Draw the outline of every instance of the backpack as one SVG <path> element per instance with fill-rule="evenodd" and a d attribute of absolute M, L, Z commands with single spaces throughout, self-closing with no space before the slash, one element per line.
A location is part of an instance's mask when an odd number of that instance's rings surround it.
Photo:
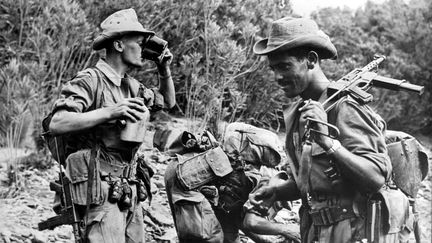
<path fill-rule="evenodd" d="M 67 157 L 71 154 L 83 148 L 87 148 L 91 147 L 92 142 L 88 136 L 84 136 L 84 134 L 89 134 L 85 132 L 61 134 L 56 136 L 52 134 L 49 129 L 49 125 L 55 112 L 56 111 L 51 111 L 42 121 L 42 137 L 46 144 L 54 159 L 62 165 L 66 166 L 65 162 Z M 84 75 L 90 75 L 90 77 L 96 77 L 97 86 L 95 99 L 89 110 L 93 110 L 101 106 L 101 102 L 104 82 L 103 83 L 102 74 L 100 70 L 96 68 L 88 68 L 78 73 L 73 79 L 79 76 Z"/>
<path fill-rule="evenodd" d="M 396 186 L 409 197 L 415 199 L 422 182 L 426 177 L 428 172 L 428 154 L 424 148 L 416 138 L 406 133 L 398 131 L 387 130 L 385 136 L 388 152 L 393 169 L 392 174 L 392 179 Z"/>
<path fill-rule="evenodd" d="M 277 135 L 271 131 L 241 122 L 235 122 L 230 124 L 225 128 L 223 142 L 224 149 L 227 153 L 231 153 L 235 151 L 239 152 L 243 160 L 251 164 L 258 166 L 262 165 L 273 168 L 278 165 L 279 165 L 282 160 L 283 154 L 283 147 Z"/>

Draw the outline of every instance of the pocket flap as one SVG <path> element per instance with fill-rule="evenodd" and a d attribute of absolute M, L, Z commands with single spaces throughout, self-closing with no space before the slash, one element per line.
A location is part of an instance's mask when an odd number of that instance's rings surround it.
<path fill-rule="evenodd" d="M 221 147 L 216 147 L 216 148 L 209 150 L 205 155 L 205 159 L 213 171 L 218 177 L 222 177 L 225 176 L 233 171 L 229 159 Z"/>
<path fill-rule="evenodd" d="M 382 200 L 385 204 L 384 212 L 383 216 L 383 224 L 385 232 L 390 233 L 395 233 L 399 232 L 402 226 L 406 224 L 406 222 L 409 218 L 409 201 L 403 192 L 398 189 L 382 188 L 378 193 L 382 198 Z"/>

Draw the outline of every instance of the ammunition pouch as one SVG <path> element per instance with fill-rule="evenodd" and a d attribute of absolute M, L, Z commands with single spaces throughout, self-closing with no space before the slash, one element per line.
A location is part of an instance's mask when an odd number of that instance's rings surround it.
<path fill-rule="evenodd" d="M 137 188 L 137 192 L 138 200 L 141 201 L 145 201 L 148 197 L 150 202 L 152 200 L 151 187 L 151 183 L 150 181 L 154 174 L 154 171 L 143 155 L 139 155 L 141 156 L 138 156 L 137 161 L 136 176 L 138 180 Z"/>
<path fill-rule="evenodd" d="M 409 201 L 406 195 L 398 189 L 385 186 L 368 200 L 367 206 L 366 227 L 366 235 L 369 242 L 382 242 L 384 239 L 397 237 L 400 239 L 406 238 L 412 230 L 412 218 L 409 209 Z"/>
<path fill-rule="evenodd" d="M 408 197 L 400 190 L 395 188 L 391 188 L 385 185 L 380 191 L 372 196 L 368 203 L 370 205 L 370 201 L 379 201 L 381 206 L 381 214 L 376 216 L 382 220 L 374 220 L 382 227 L 381 231 L 385 234 L 397 233 L 406 226 L 408 220 L 410 215 L 409 205 L 410 205 Z M 370 221 L 374 221 L 372 218 L 369 222 Z"/>
<path fill-rule="evenodd" d="M 347 219 L 356 217 L 356 215 L 351 207 L 332 206 L 313 211 L 309 213 L 312 221 L 315 226 L 327 226 L 332 225 L 340 221 Z"/>
<path fill-rule="evenodd" d="M 223 177 L 227 175 L 233 171 L 229 159 L 221 147 L 216 147 L 192 157 L 186 158 L 182 156 L 178 156 L 178 160 L 179 162 L 176 169 L 176 175 L 179 183 L 184 190 L 193 190 L 210 182 L 217 178 Z"/>
<path fill-rule="evenodd" d="M 114 178 L 123 178 L 134 179 L 136 174 L 136 163 L 127 164 L 113 163 L 109 163 L 103 160 L 100 160 L 100 173 L 102 177 L 110 176 Z"/>
<path fill-rule="evenodd" d="M 137 163 L 133 162 L 129 164 L 120 162 L 116 155 L 105 153 L 102 148 L 97 151 L 94 160 L 95 165 L 93 178 L 91 186 L 92 189 L 91 194 L 87 194 L 89 190 L 88 185 L 88 180 L 90 177 L 90 161 L 92 149 L 87 149 L 83 150 L 80 150 L 68 156 L 67 161 L 66 173 L 72 184 L 72 193 L 76 204 L 83 205 L 87 205 L 87 195 L 91 195 L 91 205 L 100 205 L 103 201 L 103 196 L 101 190 L 101 181 L 103 180 L 107 181 L 122 178 L 126 178 L 129 180 L 135 180 Z"/>

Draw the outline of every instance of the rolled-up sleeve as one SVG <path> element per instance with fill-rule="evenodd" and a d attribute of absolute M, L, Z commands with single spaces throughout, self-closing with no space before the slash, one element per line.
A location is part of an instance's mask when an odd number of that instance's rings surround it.
<path fill-rule="evenodd" d="M 387 178 L 390 174 L 392 169 L 390 160 L 387 154 L 384 132 L 385 132 L 385 123 L 380 116 L 373 111 L 367 106 L 362 106 L 350 99 L 346 99 L 338 105 L 338 114 L 336 121 L 336 125 L 340 131 L 340 135 L 339 139 L 343 146 L 352 153 L 365 158 L 372 163 L 378 166 L 383 176 Z"/>
<path fill-rule="evenodd" d="M 73 112 L 78 112 L 80 113 L 86 111 L 91 105 L 93 101 L 94 95 L 93 89 L 90 76 L 85 74 L 79 74 L 79 75 L 64 85 L 61 91 L 59 99 L 55 101 L 53 109 L 54 113 L 59 110 L 65 110 Z"/>

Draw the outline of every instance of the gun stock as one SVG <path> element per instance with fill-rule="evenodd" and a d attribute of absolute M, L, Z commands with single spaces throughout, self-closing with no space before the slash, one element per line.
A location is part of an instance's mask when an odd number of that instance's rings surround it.
<path fill-rule="evenodd" d="M 65 212 L 60 215 L 49 218 L 42 222 L 38 223 L 38 228 L 40 231 L 43 230 L 48 229 L 52 230 L 58 226 L 68 224 L 72 224 L 79 223 L 79 221 L 76 221 L 75 216 L 74 218 L 73 210 L 71 209 Z"/>
<path fill-rule="evenodd" d="M 82 222 L 75 207 L 72 196 L 72 192 L 71 183 L 69 179 L 61 172 L 59 174 L 59 181 L 63 184 L 59 184 L 56 180 L 56 182 L 50 182 L 50 190 L 61 194 L 61 206 L 59 210 L 59 215 L 47 219 L 37 224 L 40 231 L 48 229 L 52 230 L 57 227 L 63 225 L 72 225 L 73 229 L 73 233 L 75 238 L 75 242 L 82 243 L 83 239 L 81 235 L 80 224 Z"/>
<path fill-rule="evenodd" d="M 56 182 L 50 182 L 50 185 L 49 186 L 51 191 L 53 191 L 58 193 L 62 193 L 62 185 Z"/>

